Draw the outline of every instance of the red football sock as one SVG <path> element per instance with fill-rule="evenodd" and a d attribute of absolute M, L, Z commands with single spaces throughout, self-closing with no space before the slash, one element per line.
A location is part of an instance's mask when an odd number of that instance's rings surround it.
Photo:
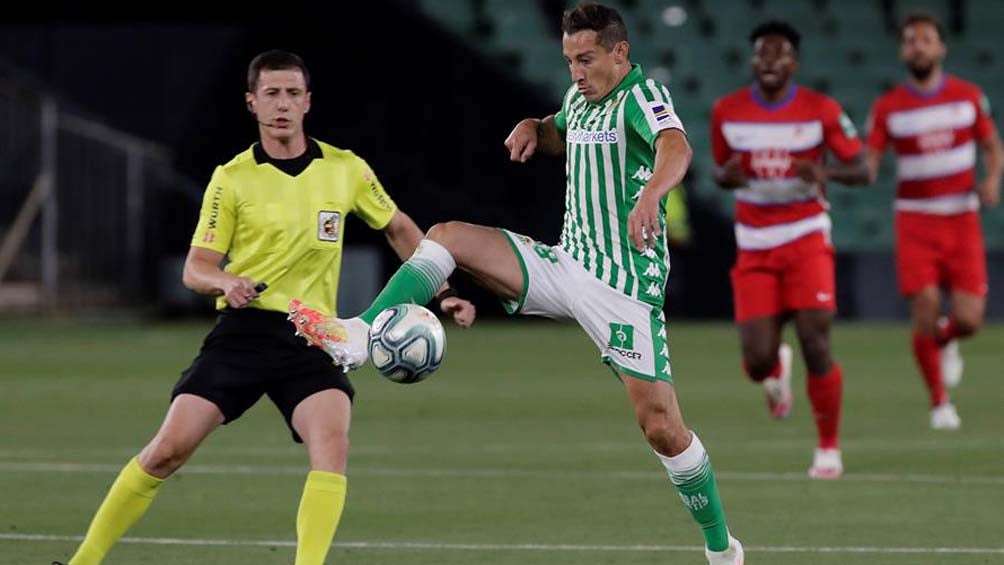
<path fill-rule="evenodd" d="M 929 390 L 932 406 L 936 406 L 944 402 L 948 399 L 942 379 L 940 361 L 940 349 L 937 340 L 934 336 L 913 332 L 913 350 L 916 360 Z"/>
<path fill-rule="evenodd" d="M 839 448 L 839 426 L 842 397 L 842 368 L 834 362 L 828 375 L 821 376 L 810 374 L 808 378 L 808 395 L 812 405 L 818 434 L 818 448 Z"/>
<path fill-rule="evenodd" d="M 941 347 L 953 339 L 959 337 L 958 326 L 955 320 L 951 318 L 942 318 L 937 325 L 936 341 L 938 346 Z"/>
<path fill-rule="evenodd" d="M 780 357 L 777 357 L 773 367 L 769 373 L 760 375 L 755 375 L 750 371 L 749 367 L 745 361 L 743 363 L 743 368 L 749 378 L 755 382 L 761 382 L 767 378 L 773 378 L 780 377 L 782 369 Z"/>

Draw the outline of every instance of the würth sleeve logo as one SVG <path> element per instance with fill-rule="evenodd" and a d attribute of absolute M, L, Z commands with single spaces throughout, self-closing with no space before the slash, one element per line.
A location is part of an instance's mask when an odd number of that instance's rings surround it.
<path fill-rule="evenodd" d="M 337 211 L 325 211 L 321 210 L 318 215 L 318 225 L 317 236 L 320 241 L 338 242 L 339 238 L 341 218 L 341 213 Z"/>

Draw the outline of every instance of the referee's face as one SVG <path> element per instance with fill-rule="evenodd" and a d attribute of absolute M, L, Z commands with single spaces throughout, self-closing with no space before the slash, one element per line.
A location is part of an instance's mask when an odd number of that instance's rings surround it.
<path fill-rule="evenodd" d="M 586 100 L 590 102 L 599 101 L 614 89 L 623 77 L 625 65 L 631 65 L 628 61 L 628 43 L 624 41 L 618 42 L 610 50 L 598 42 L 597 31 L 583 30 L 570 35 L 565 33 L 562 40 L 563 54 L 570 71 L 572 81 Z"/>
<path fill-rule="evenodd" d="M 304 117 L 310 108 L 310 93 L 307 89 L 303 73 L 298 69 L 287 69 L 283 70 L 264 70 L 260 72 L 256 91 L 245 96 L 250 109 L 255 115 L 260 127 L 261 134 L 282 141 L 288 140 L 302 134 Z"/>

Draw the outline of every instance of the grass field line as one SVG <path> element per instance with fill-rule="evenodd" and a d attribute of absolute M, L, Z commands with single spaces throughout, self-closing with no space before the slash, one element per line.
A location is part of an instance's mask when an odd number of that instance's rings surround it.
<path fill-rule="evenodd" d="M 572 469 L 565 470 L 484 468 L 416 468 L 412 469 L 365 467 L 350 467 L 349 474 L 355 476 L 416 478 L 512 478 L 630 480 L 665 480 L 664 474 L 657 471 L 580 470 Z M 1004 476 L 959 476 L 885 473 L 846 473 L 841 480 L 845 482 L 878 482 L 968 485 L 1004 485 Z M 118 473 L 123 464 L 14 461 L 0 461 L 0 472 L 14 473 L 29 472 L 70 473 Z M 192 464 L 184 466 L 178 474 L 219 475 L 256 475 L 267 476 L 290 475 L 300 476 L 306 474 L 307 466 L 213 465 Z M 810 481 L 806 473 L 782 472 L 743 472 L 715 471 L 719 480 L 754 481 Z"/>
<path fill-rule="evenodd" d="M 640 545 L 588 544 L 543 544 L 535 543 L 513 544 L 412 542 L 364 542 L 339 541 L 332 545 L 337 548 L 358 549 L 387 549 L 493 551 L 588 552 L 696 552 L 704 550 L 703 546 L 677 545 Z M 924 555 L 943 554 L 1004 555 L 1004 548 L 954 547 L 886 547 L 852 546 L 754 546 L 745 548 L 752 553 L 839 553 L 862 554 L 919 554 Z M 124 537 L 120 543 L 152 545 L 295 547 L 296 542 L 291 540 L 245 540 Z M 82 536 L 68 536 L 41 534 L 22 534 L 0 533 L 0 540 L 15 541 L 44 541 L 77 542 L 82 541 Z"/>
<path fill-rule="evenodd" d="M 977 438 L 938 438 L 916 439 L 843 439 L 845 451 L 883 451 L 950 450 L 955 451 L 965 448 L 1004 449 L 1004 439 L 991 437 Z M 480 443 L 476 445 L 463 444 L 448 446 L 407 445 L 403 446 L 377 445 L 353 445 L 352 452 L 358 455 L 421 454 L 466 453 L 473 451 L 506 453 L 532 451 L 538 448 L 537 444 L 513 442 L 509 443 Z M 91 455 L 126 456 L 134 455 L 139 450 L 139 445 L 118 447 L 75 447 L 63 450 L 48 448 L 0 448 L 0 458 L 55 458 L 66 453 L 85 452 Z M 784 451 L 806 451 L 807 442 L 806 438 L 776 439 L 737 442 L 718 440 L 714 442 L 715 450 Z M 303 446 L 290 444 L 271 446 L 211 446 L 211 452 L 221 455 L 250 456 L 298 456 L 304 453 Z M 589 452 L 628 452 L 643 449 L 640 437 L 638 443 L 626 442 L 565 442 L 549 446 L 548 451 Z"/>

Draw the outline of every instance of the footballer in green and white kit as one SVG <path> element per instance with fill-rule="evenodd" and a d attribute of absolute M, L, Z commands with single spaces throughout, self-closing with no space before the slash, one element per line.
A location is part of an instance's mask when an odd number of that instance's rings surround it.
<path fill-rule="evenodd" d="M 406 303 L 426 304 L 457 267 L 503 300 L 510 312 L 577 320 L 600 349 L 603 361 L 618 375 L 645 436 L 704 535 L 707 560 L 712 564 L 743 564 L 743 547 L 729 532 L 709 457 L 699 438 L 684 423 L 672 383 L 663 307 L 668 268 L 664 207 L 667 195 L 685 176 L 692 152 L 668 90 L 630 63 L 626 27 L 616 10 L 597 4 L 582 4 L 564 13 L 562 48 L 573 83 L 556 115 L 520 121 L 505 142 L 513 161 L 524 162 L 538 152 L 566 156 L 566 207 L 561 241 L 553 247 L 507 230 L 458 222 L 445 222 L 432 227 L 411 258 L 397 271 L 368 309 L 353 319 L 328 318 L 296 301 L 289 310 L 298 332 L 349 370 L 366 362 L 369 325 L 385 308 Z"/>
<path fill-rule="evenodd" d="M 603 361 L 632 376 L 648 380 L 671 380 L 671 372 L 663 308 L 670 263 L 666 241 L 665 216 L 658 215 L 658 235 L 650 234 L 650 244 L 641 250 L 634 246 L 628 233 L 628 217 L 653 173 L 655 157 L 654 143 L 661 131 L 674 129 L 684 131 L 666 87 L 644 76 L 641 68 L 635 64 L 621 82 L 603 98 L 592 103 L 573 85 L 566 94 L 561 110 L 554 117 L 553 124 L 566 143 L 566 210 L 560 244 L 548 246 L 512 232 L 504 231 L 519 256 L 527 282 L 519 299 L 505 303 L 510 312 L 576 320 L 600 349 Z M 666 196 L 662 196 L 659 209 L 664 209 Z"/>

